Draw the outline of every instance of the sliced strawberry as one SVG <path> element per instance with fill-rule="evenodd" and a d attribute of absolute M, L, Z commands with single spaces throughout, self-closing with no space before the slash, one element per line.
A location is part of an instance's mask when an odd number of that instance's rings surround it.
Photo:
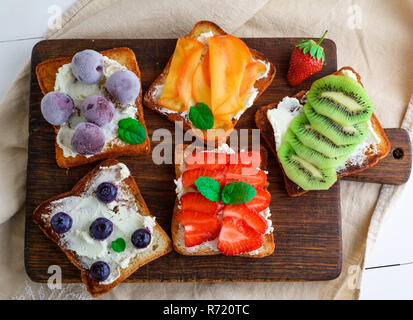
<path fill-rule="evenodd" d="M 264 233 L 267 229 L 267 221 L 262 215 L 257 212 L 251 210 L 244 204 L 240 204 L 238 205 L 226 205 L 223 212 L 223 218 L 229 217 L 233 217 L 244 221 L 245 222 L 256 231 L 260 233 Z"/>
<path fill-rule="evenodd" d="M 197 168 L 195 169 L 187 170 L 183 173 L 182 178 L 183 187 L 185 188 L 190 187 L 195 185 L 195 182 L 199 177 L 204 176 L 212 178 L 216 180 L 221 183 L 221 187 L 225 182 L 225 175 L 223 171 L 219 171 L 209 170 L 202 168 Z"/>
<path fill-rule="evenodd" d="M 184 229 L 184 234 L 185 246 L 190 247 L 201 244 L 202 243 L 217 238 L 220 228 L 219 220 L 216 216 L 209 214 L 195 211 L 191 210 L 181 210 L 178 214 L 176 219 L 183 225 Z"/>
<path fill-rule="evenodd" d="M 256 194 L 253 199 L 246 203 L 245 205 L 250 209 L 256 212 L 260 212 L 264 210 L 269 206 L 271 198 L 271 194 L 265 189 L 258 187 L 256 187 Z"/>
<path fill-rule="evenodd" d="M 251 166 L 257 168 L 260 166 L 261 162 L 261 157 L 260 152 L 255 151 L 251 151 L 247 152 L 243 151 L 236 154 L 231 154 L 229 157 L 229 164 L 242 164 L 246 166 Z"/>
<path fill-rule="evenodd" d="M 248 165 L 236 164 L 230 164 L 225 167 L 224 171 L 226 176 L 226 184 L 236 181 L 243 181 L 250 184 L 255 187 L 264 187 L 266 183 L 267 177 L 264 171 L 258 169 L 253 167 L 249 167 Z"/>
<path fill-rule="evenodd" d="M 240 220 L 233 217 L 227 217 L 222 219 L 221 226 L 221 230 L 219 234 L 217 248 L 224 254 L 229 256 L 236 255 L 252 251 L 260 248 L 263 244 L 264 240 L 264 236 L 256 231 L 245 223 L 243 220 Z"/>
<path fill-rule="evenodd" d="M 208 152 L 194 152 L 186 157 L 185 160 L 186 169 L 193 169 L 202 167 L 202 168 L 210 170 L 218 170 L 223 168 L 227 162 L 229 155 L 224 153 Z"/>
<path fill-rule="evenodd" d="M 196 211 L 213 215 L 216 214 L 223 209 L 224 205 L 221 201 L 217 202 L 211 201 L 204 197 L 201 193 L 194 192 L 190 192 L 185 194 L 180 198 L 181 204 L 181 210 L 196 210 Z"/>

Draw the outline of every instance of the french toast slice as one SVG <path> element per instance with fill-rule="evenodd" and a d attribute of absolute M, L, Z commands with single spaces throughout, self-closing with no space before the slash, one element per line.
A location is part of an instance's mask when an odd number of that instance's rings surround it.
<path fill-rule="evenodd" d="M 110 147 L 99 153 L 91 156 L 86 156 L 79 154 L 73 157 L 64 155 L 64 152 L 57 142 L 57 137 L 60 126 L 54 126 L 55 135 L 56 135 L 55 144 L 56 160 L 59 167 L 68 168 L 82 165 L 104 159 L 115 158 L 122 156 L 136 156 L 150 154 L 150 145 L 149 136 L 147 135 L 146 140 L 139 144 L 134 145 L 123 143 L 112 143 Z M 36 66 L 36 70 L 37 80 L 44 96 L 49 92 L 54 91 L 56 75 L 60 67 L 71 62 L 72 57 L 62 57 L 43 61 Z M 114 60 L 136 74 L 141 81 L 141 73 L 134 53 L 131 49 L 124 47 L 120 47 L 100 52 L 102 55 Z M 142 103 L 142 87 L 135 103 L 137 109 L 136 118 L 144 127 L 147 132 L 144 117 Z"/>
<path fill-rule="evenodd" d="M 216 249 L 203 245 L 203 244 L 196 246 L 196 249 L 186 247 L 184 240 L 184 230 L 176 218 L 179 212 L 179 204 L 180 202 L 177 195 L 175 202 L 171 226 L 171 231 L 174 250 L 183 255 L 195 256 L 208 255 L 218 255 L 222 253 Z M 238 256 L 254 258 L 262 258 L 272 254 L 275 248 L 273 231 L 264 235 L 264 242 L 262 246 L 252 254 L 253 253 L 247 253 L 241 254 Z M 180 178 L 185 168 L 184 159 L 191 153 L 188 148 L 189 145 L 183 145 L 181 144 L 176 146 L 175 151 L 175 169 L 176 179 Z M 262 146 L 260 146 L 261 162 L 260 169 L 266 170 L 267 166 L 268 156 L 266 149 Z M 194 148 L 197 151 L 205 151 L 203 147 L 198 146 Z M 268 181 L 265 187 L 266 189 L 268 186 Z"/>
<path fill-rule="evenodd" d="M 153 218 L 149 211 L 136 183 L 126 166 L 116 160 L 110 159 L 102 162 L 80 180 L 71 191 L 55 196 L 43 202 L 34 210 L 33 215 L 34 220 L 47 237 L 57 244 L 70 260 L 81 272 L 81 278 L 88 291 L 94 298 L 106 293 L 128 277 L 142 266 L 172 251 L 172 242 L 164 230 L 154 221 L 152 229 L 151 241 L 146 250 L 141 251 L 131 258 L 125 268 L 118 268 L 120 276 L 110 283 L 100 283 L 89 276 L 88 266 L 91 262 L 89 257 L 85 257 L 79 254 L 69 246 L 72 237 L 82 236 L 93 242 L 99 242 L 84 234 L 88 232 L 89 220 L 83 227 L 76 230 L 74 228 L 80 225 L 81 218 L 73 214 L 73 224 L 71 230 L 63 234 L 55 233 L 51 226 L 51 215 L 66 208 L 70 216 L 72 203 L 77 206 L 82 197 L 94 196 L 96 184 L 104 180 L 117 185 L 118 191 L 116 206 L 113 208 L 107 205 L 115 214 L 123 205 L 133 208 L 131 214 L 137 214 L 144 218 L 148 217 Z M 129 236 L 125 238 L 127 250 L 135 250 Z M 99 257 L 93 260 L 104 260 L 106 257 Z M 113 235 L 117 230 L 114 226 Z M 82 215 L 85 212 L 82 205 Z M 136 226 L 137 229 L 143 226 Z M 112 252 L 115 256 L 118 253 Z M 111 274 L 116 271 L 111 270 Z"/>
<path fill-rule="evenodd" d="M 144 99 L 144 105 L 149 108 L 165 116 L 169 120 L 173 122 L 179 121 L 183 121 L 183 128 L 185 131 L 193 128 L 187 116 L 183 116 L 180 112 L 174 112 L 170 110 L 165 110 L 158 102 L 161 93 L 158 89 L 164 84 L 170 68 L 172 57 L 171 57 L 164 69 L 151 85 L 145 94 Z M 256 80 L 254 86 L 258 91 L 258 93 L 254 100 L 254 103 L 263 92 L 264 92 L 274 79 L 276 72 L 274 65 L 262 54 L 251 48 L 249 49 L 255 60 L 260 60 L 269 65 L 268 75 L 266 77 Z M 217 25 L 215 23 L 208 21 L 199 21 L 185 37 L 190 38 L 197 39 L 201 34 L 210 32 L 214 35 L 227 35 L 227 33 Z M 194 133 L 198 138 L 203 139 L 205 144 L 212 140 L 215 141 L 215 145 L 219 145 L 226 141 L 227 138 L 234 129 L 224 131 L 226 133 L 218 132 L 215 134 L 210 131 L 208 136 L 206 130 L 202 130 L 202 135 L 199 131 L 201 130 L 195 130 Z M 232 120 L 233 128 L 238 121 L 238 117 L 233 116 Z"/>
<path fill-rule="evenodd" d="M 374 165 L 381 159 L 385 157 L 390 151 L 390 142 L 376 116 L 373 114 L 370 120 L 372 128 L 376 136 L 380 138 L 380 143 L 376 144 L 374 148 L 367 149 L 362 163 L 352 163 L 351 161 L 347 161 L 343 167 L 338 168 L 337 173 L 337 177 L 340 178 L 365 170 Z M 260 130 L 261 134 L 280 165 L 282 171 L 286 189 L 289 196 L 296 197 L 308 192 L 308 190 L 304 190 L 299 186 L 290 180 L 286 175 L 277 155 L 275 138 L 273 128 L 267 117 L 267 111 L 274 108 L 277 108 L 279 102 L 277 102 L 266 106 L 260 107 L 255 114 L 255 121 L 257 126 Z M 345 70 L 350 71 L 355 74 L 359 83 L 363 86 L 360 75 L 354 71 L 351 67 L 346 66 L 335 72 L 334 75 L 342 75 Z M 301 91 L 292 97 L 304 104 L 306 91 Z"/>

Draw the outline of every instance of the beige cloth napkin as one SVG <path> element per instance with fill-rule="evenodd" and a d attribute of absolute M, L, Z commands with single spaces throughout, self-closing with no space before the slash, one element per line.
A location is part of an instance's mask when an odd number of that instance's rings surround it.
<path fill-rule="evenodd" d="M 411 31 L 413 26 L 413 1 L 364 0 L 342 1 L 285 0 L 253 1 L 246 0 L 206 1 L 160 0 L 156 1 L 132 0 L 79 0 L 62 16 L 63 26 L 61 30 L 48 32 L 45 38 L 176 38 L 188 32 L 196 21 L 203 20 L 212 20 L 229 32 L 241 37 L 316 37 L 321 35 L 325 29 L 329 30 L 328 37 L 337 43 L 338 66 L 352 65 L 362 76 L 366 87 L 376 104 L 376 114 L 384 127 L 400 127 L 413 87 L 413 79 L 410 73 L 413 68 Z M 381 222 L 403 187 L 399 187 L 342 181 L 343 257 L 343 272 L 336 280 L 323 282 L 279 283 L 167 283 L 121 284 L 102 299 L 277 299 L 357 299 L 359 291 L 358 287 L 364 262 L 364 255 L 367 241 L 368 250 L 373 247 Z M 62 290 L 51 290 L 45 285 L 31 282 L 25 274 L 23 263 L 24 211 L 29 83 L 29 66 L 25 66 L 0 106 L 0 174 L 2 182 L 0 186 L 0 249 L 0 298 L 36 299 L 40 298 L 61 299 L 81 299 L 87 297 L 81 285 L 64 285 Z M 413 113 L 411 104 L 402 126 L 412 133 Z"/>

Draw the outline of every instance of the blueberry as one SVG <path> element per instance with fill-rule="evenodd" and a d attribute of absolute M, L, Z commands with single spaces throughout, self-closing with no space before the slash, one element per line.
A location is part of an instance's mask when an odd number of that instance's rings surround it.
<path fill-rule="evenodd" d="M 93 50 L 87 49 L 77 53 L 73 56 L 71 66 L 73 75 L 80 81 L 88 85 L 96 83 L 102 79 L 104 66 L 103 56 L 99 53 Z"/>
<path fill-rule="evenodd" d="M 131 241 L 136 248 L 141 249 L 147 247 L 151 241 L 151 236 L 150 232 L 146 229 L 138 229 L 133 233 L 131 237 Z"/>
<path fill-rule="evenodd" d="M 108 182 L 102 182 L 97 188 L 96 194 L 99 200 L 100 200 L 105 203 L 109 203 L 116 199 L 117 193 L 117 187 L 114 185 Z"/>
<path fill-rule="evenodd" d="M 89 232 L 92 238 L 96 240 L 103 240 L 109 237 L 111 234 L 113 230 L 113 223 L 109 220 L 105 218 L 101 217 L 103 218 L 98 218 L 90 225 Z"/>
<path fill-rule="evenodd" d="M 123 104 L 133 102 L 137 97 L 141 89 L 141 85 L 139 79 L 136 74 L 131 71 L 127 70 L 119 70 L 112 74 L 107 80 L 105 85 L 108 92 L 113 97 L 119 102 Z"/>
<path fill-rule="evenodd" d="M 71 142 L 73 148 L 77 153 L 85 155 L 92 155 L 100 152 L 103 148 L 105 144 L 105 136 L 102 130 L 96 125 L 92 123 L 85 122 L 81 122 L 76 126 Z"/>
<path fill-rule="evenodd" d="M 96 261 L 98 262 L 93 263 L 90 268 L 89 271 L 91 278 L 97 281 L 103 281 L 107 279 L 109 277 L 110 273 L 110 268 L 108 264 L 102 261 Z"/>
<path fill-rule="evenodd" d="M 72 218 L 67 214 L 63 212 L 57 212 L 51 219 L 51 226 L 54 231 L 59 234 L 61 234 L 65 233 L 71 229 L 72 225 Z"/>
<path fill-rule="evenodd" d="M 74 103 L 71 97 L 65 93 L 57 91 L 53 91 L 48 93 L 42 98 L 41 103 L 41 111 L 43 116 L 46 121 L 53 125 L 60 125 L 67 121 L 70 116 L 75 110 Z"/>
<path fill-rule="evenodd" d="M 81 111 L 83 115 L 88 121 L 97 125 L 100 127 L 110 122 L 114 115 L 115 110 L 111 101 L 110 101 L 105 97 L 101 95 L 91 95 L 86 98 L 82 103 L 81 107 Z"/>

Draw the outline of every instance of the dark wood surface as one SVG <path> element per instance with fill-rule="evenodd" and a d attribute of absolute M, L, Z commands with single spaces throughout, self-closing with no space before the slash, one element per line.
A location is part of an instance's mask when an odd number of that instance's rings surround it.
<path fill-rule="evenodd" d="M 385 129 L 385 132 L 390 141 L 391 149 L 388 155 L 374 166 L 362 172 L 345 177 L 343 179 L 356 181 L 389 184 L 396 184 L 396 185 L 405 183 L 409 178 L 411 171 L 412 154 L 411 149 L 411 143 L 409 135 L 405 129 Z"/>
<path fill-rule="evenodd" d="M 337 277 L 341 271 L 341 240 L 340 189 L 338 182 L 329 191 L 311 192 L 297 198 L 289 198 L 285 192 L 281 172 L 273 156 L 269 153 L 269 190 L 272 195 L 271 208 L 274 227 L 275 253 L 263 259 L 218 256 L 198 257 L 186 257 L 173 252 L 143 267 L 126 280 L 130 282 L 145 281 L 282 281 L 327 280 Z M 25 266 L 28 274 L 33 281 L 48 281 L 47 269 L 51 265 L 60 265 L 64 282 L 80 282 L 80 274 L 55 244 L 48 240 L 34 223 L 31 216 L 35 207 L 43 201 L 53 196 L 70 190 L 79 179 L 96 165 L 92 164 L 68 170 L 58 168 L 55 161 L 53 128 L 44 121 L 40 112 L 40 103 L 42 96 L 34 72 L 35 65 L 46 59 L 71 55 L 86 48 L 101 50 L 124 46 L 134 49 L 142 74 L 144 91 L 160 72 L 173 52 L 176 40 L 65 40 L 43 41 L 35 46 L 32 56 L 32 71 L 30 104 L 28 169 L 27 174 L 27 199 L 25 249 Z M 285 79 L 290 52 L 299 39 L 254 38 L 244 40 L 248 45 L 263 53 L 277 67 L 277 74 L 272 84 L 253 106 L 241 118 L 236 127 L 255 129 L 254 117 L 257 107 L 268 104 L 307 88 L 316 79 L 336 71 L 336 46 L 332 41 L 324 40 L 327 62 L 322 71 L 294 88 L 288 86 Z M 175 199 L 174 169 L 172 164 L 155 165 L 150 155 L 142 158 L 121 158 L 129 167 L 151 212 L 163 228 L 169 233 L 172 213 Z M 174 124 L 151 110 L 144 108 L 145 118 L 150 138 L 156 128 L 165 128 L 174 131 Z M 152 148 L 159 142 L 152 142 Z"/>

